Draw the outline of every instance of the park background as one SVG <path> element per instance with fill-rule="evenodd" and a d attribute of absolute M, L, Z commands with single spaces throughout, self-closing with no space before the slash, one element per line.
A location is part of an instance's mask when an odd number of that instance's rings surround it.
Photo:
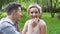
<path fill-rule="evenodd" d="M 22 31 L 24 25 L 26 21 L 26 20 L 30 19 L 28 15 L 27 14 L 27 9 L 30 4 L 34 4 L 35 3 L 41 6 L 42 8 L 42 14 L 40 18 L 44 20 L 46 22 L 47 28 L 47 34 L 60 34 L 60 0 L 0 0 L 0 19 L 7 16 L 6 11 L 5 13 L 5 8 L 6 4 L 8 4 L 10 2 L 17 2 L 21 4 L 22 5 L 22 9 L 21 7 L 23 16 L 21 19 L 18 24 L 19 24 L 20 30 Z"/>

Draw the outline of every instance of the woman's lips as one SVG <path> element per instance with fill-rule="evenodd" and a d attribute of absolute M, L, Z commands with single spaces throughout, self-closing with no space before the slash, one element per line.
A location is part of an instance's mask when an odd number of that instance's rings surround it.
<path fill-rule="evenodd" d="M 37 16 L 32 16 L 32 18 L 37 18 Z"/>

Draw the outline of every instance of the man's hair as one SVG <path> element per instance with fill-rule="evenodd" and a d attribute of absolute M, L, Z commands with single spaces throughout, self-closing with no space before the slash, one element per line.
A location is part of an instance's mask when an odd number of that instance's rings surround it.
<path fill-rule="evenodd" d="M 13 10 L 16 10 L 20 7 L 22 6 L 20 4 L 15 2 L 12 2 L 8 4 L 5 10 L 9 16 L 11 14 Z"/>

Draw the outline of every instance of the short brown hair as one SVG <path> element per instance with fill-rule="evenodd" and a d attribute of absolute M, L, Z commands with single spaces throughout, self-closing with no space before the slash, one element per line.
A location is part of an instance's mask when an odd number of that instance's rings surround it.
<path fill-rule="evenodd" d="M 20 4 L 15 2 L 12 2 L 8 4 L 5 10 L 9 16 L 12 12 L 12 10 L 17 10 L 19 6 L 20 7 L 22 6 Z"/>

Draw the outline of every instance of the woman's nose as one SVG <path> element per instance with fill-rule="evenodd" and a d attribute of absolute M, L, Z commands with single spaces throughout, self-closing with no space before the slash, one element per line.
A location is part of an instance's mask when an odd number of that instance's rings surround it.
<path fill-rule="evenodd" d="M 34 12 L 33 15 L 36 15 Z"/>

